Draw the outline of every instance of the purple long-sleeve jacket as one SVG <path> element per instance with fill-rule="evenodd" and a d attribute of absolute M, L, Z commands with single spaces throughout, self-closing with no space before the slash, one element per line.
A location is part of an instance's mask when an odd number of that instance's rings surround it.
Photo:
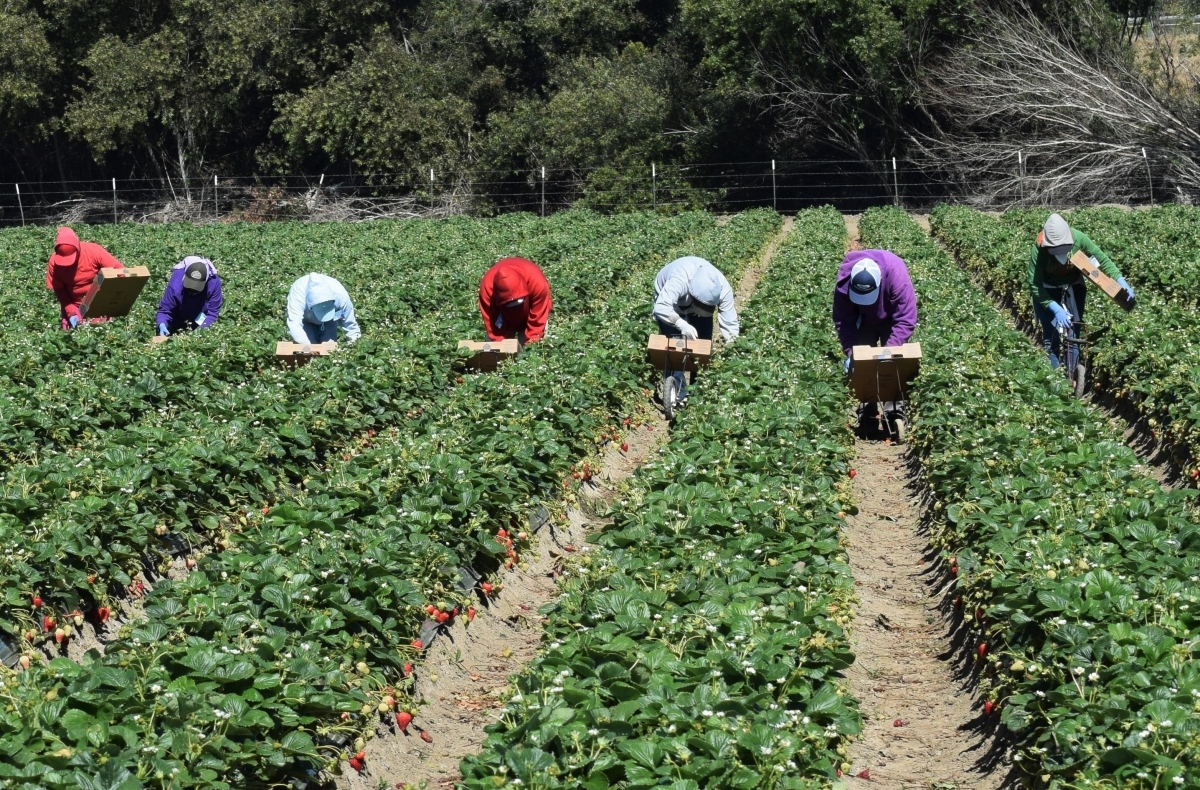
<path fill-rule="evenodd" d="M 911 338 L 917 323 L 917 302 L 915 293 L 905 262 L 893 253 L 883 250 L 861 250 L 849 252 L 844 258 L 838 273 L 833 300 L 832 317 L 844 352 L 848 354 L 860 335 L 860 331 L 878 328 L 881 335 L 886 333 L 886 346 L 902 345 Z M 881 270 L 880 295 L 874 305 L 856 305 L 849 299 L 849 289 L 851 272 L 856 262 L 868 258 L 876 262 Z"/>
<path fill-rule="evenodd" d="M 187 328 L 203 314 L 203 324 L 197 322 L 197 328 L 209 327 L 217 321 L 223 302 L 222 284 L 213 264 L 205 259 L 189 256 L 174 267 L 158 308 L 155 325 L 165 323 L 172 334 Z M 183 278 L 187 266 L 196 261 L 202 261 L 207 264 L 210 276 L 203 291 L 196 291 L 183 288 Z"/>

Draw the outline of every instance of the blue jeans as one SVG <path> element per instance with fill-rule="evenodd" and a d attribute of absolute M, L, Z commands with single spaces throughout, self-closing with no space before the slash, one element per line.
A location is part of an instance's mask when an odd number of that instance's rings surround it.
<path fill-rule="evenodd" d="M 316 344 L 331 341 L 336 341 L 338 337 L 338 322 L 335 319 L 318 325 L 307 322 L 303 322 L 303 327 L 310 343 Z"/>
<path fill-rule="evenodd" d="M 712 340 L 714 331 L 714 320 L 712 316 L 707 317 L 683 315 L 683 318 L 696 329 L 699 339 Z M 669 371 L 676 381 L 679 400 L 687 398 L 687 380 L 686 371 Z M 661 333 L 669 338 L 682 338 L 681 332 L 675 326 L 656 319 Z"/>
<path fill-rule="evenodd" d="M 1057 369 L 1061 366 L 1062 342 L 1060 332 L 1053 326 L 1053 312 L 1044 308 L 1035 300 L 1033 304 L 1035 316 L 1041 325 L 1043 348 L 1047 352 L 1053 369 Z M 1069 312 L 1074 322 L 1082 323 L 1086 297 L 1086 283 L 1076 283 L 1065 286 L 1045 286 L 1051 298 Z M 1078 345 L 1068 343 L 1067 356 L 1068 369 L 1073 371 L 1078 363 Z M 1075 337 L 1077 333 L 1073 328 L 1069 337 Z"/>

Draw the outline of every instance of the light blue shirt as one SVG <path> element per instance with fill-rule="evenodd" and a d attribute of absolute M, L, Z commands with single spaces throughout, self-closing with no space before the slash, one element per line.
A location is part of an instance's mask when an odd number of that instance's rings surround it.
<path fill-rule="evenodd" d="M 311 273 L 298 279 L 290 288 L 287 301 L 288 325 L 289 334 L 296 343 L 310 343 L 304 324 L 319 326 L 333 322 L 345 330 L 347 340 L 352 343 L 361 336 L 361 331 L 356 321 L 353 305 L 347 292 L 338 280 L 323 274 Z M 313 311 L 313 306 L 333 302 L 333 316 L 327 321 L 322 321 Z"/>

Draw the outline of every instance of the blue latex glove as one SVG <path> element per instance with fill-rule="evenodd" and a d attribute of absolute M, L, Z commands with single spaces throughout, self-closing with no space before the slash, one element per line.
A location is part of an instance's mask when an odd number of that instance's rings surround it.
<path fill-rule="evenodd" d="M 71 315 L 68 320 L 69 324 L 72 328 L 76 328 L 80 324 L 80 319 L 78 315 Z"/>
<path fill-rule="evenodd" d="M 850 368 L 851 360 L 848 355 L 844 361 L 843 369 L 844 367 L 844 373 L 848 375 Z"/>
<path fill-rule="evenodd" d="M 1051 301 L 1049 305 L 1053 315 L 1053 326 L 1060 331 L 1070 331 L 1072 324 L 1072 319 L 1068 311 L 1056 302 Z"/>
<path fill-rule="evenodd" d="M 160 336 L 167 336 L 170 334 L 167 327 L 166 323 L 159 323 L 158 328 Z"/>
<path fill-rule="evenodd" d="M 1135 292 L 1131 285 L 1126 281 L 1124 277 L 1117 277 L 1117 284 L 1125 290 L 1127 294 L 1127 298 L 1130 302 L 1135 299 Z"/>

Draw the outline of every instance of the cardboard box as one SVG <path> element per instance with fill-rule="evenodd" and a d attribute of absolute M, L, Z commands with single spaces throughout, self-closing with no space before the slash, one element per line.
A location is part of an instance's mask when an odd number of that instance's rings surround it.
<path fill-rule="evenodd" d="M 92 286 L 84 297 L 80 306 L 81 313 L 88 318 L 111 317 L 120 317 L 128 315 L 133 305 L 148 281 L 150 274 L 148 269 L 145 265 L 123 269 L 104 268 L 97 274 Z"/>
<path fill-rule="evenodd" d="M 463 340 L 458 342 L 458 349 L 467 349 L 476 353 L 466 361 L 467 369 L 483 372 L 492 372 L 496 370 L 501 360 L 509 359 L 517 355 L 520 350 L 520 344 L 516 338 L 499 341 L 475 341 Z"/>
<path fill-rule="evenodd" d="M 663 335 L 650 335 L 647 346 L 650 362 L 658 370 L 664 370 L 696 372 L 702 367 L 707 366 L 711 360 L 712 352 L 712 340 L 686 340 L 682 338 L 668 338 Z"/>
<path fill-rule="evenodd" d="M 1109 277 L 1081 251 L 1077 251 L 1069 260 L 1072 265 L 1083 273 L 1088 279 L 1094 283 L 1105 293 L 1127 311 L 1132 310 L 1135 303 L 1127 298 L 1127 292 L 1116 281 Z"/>
<path fill-rule="evenodd" d="M 909 386 L 918 373 L 922 351 L 919 343 L 909 343 L 894 347 L 853 346 L 849 379 L 854 394 L 860 402 L 884 402 L 904 400 Z"/>
<path fill-rule="evenodd" d="M 308 343 L 304 344 L 282 341 L 277 343 L 276 354 L 277 361 L 288 367 L 295 368 L 305 364 L 315 357 L 328 355 L 337 349 L 337 341 L 328 341 L 324 343 L 314 344 Z"/>

